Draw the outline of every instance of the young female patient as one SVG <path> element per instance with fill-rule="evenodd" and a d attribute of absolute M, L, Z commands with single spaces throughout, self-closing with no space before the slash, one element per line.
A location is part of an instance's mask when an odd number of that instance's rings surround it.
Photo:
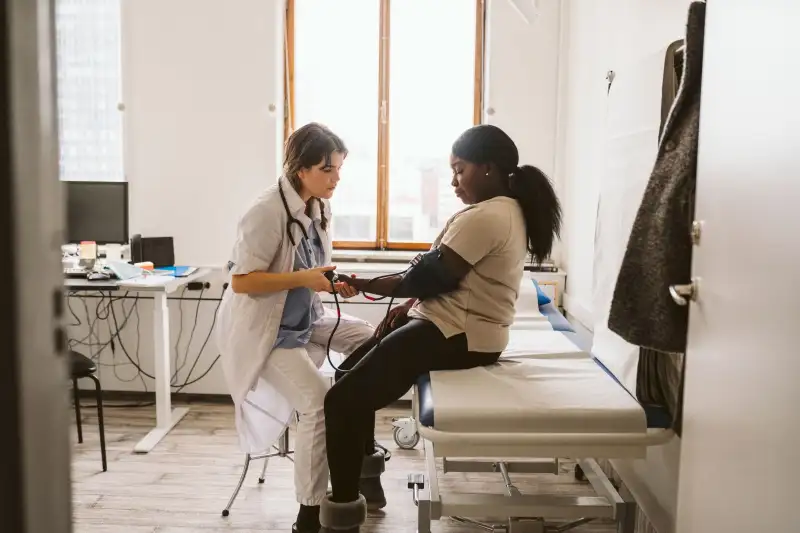
<path fill-rule="evenodd" d="M 527 254 L 538 262 L 547 257 L 560 230 L 561 214 L 559 202 L 547 177 L 534 166 L 519 166 L 518 150 L 513 141 L 498 127 L 482 124 L 466 131 L 453 143 L 451 158 L 454 193 L 468 206 L 451 218 L 433 244 L 432 256 L 418 266 L 420 275 L 369 280 L 340 275 L 340 280 L 358 290 L 374 294 L 412 298 L 394 310 L 378 328 L 375 338 L 358 348 L 341 366 L 346 371 L 325 396 L 325 425 L 332 494 L 323 501 L 320 517 L 323 531 L 357 531 L 365 518 L 367 509 L 386 505 L 379 476 L 383 470 L 382 457 L 373 450 L 375 412 L 402 397 L 421 375 L 430 371 L 467 369 L 496 362 L 508 343 L 508 327 L 513 323 L 516 299 Z M 388 332 L 379 343 L 374 339 Z"/>

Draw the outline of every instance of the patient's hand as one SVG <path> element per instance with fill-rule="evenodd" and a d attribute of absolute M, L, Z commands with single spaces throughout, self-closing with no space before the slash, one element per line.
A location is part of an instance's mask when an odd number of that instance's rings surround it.
<path fill-rule="evenodd" d="M 387 316 L 378 326 L 375 333 L 376 337 L 379 338 L 404 325 L 409 321 L 408 317 L 408 313 L 416 300 L 415 299 L 411 299 L 395 307 L 389 312 Z"/>
<path fill-rule="evenodd" d="M 350 298 L 357 295 L 359 292 L 356 288 L 346 283 L 342 282 L 339 282 L 334 285 L 338 295 L 344 298 Z"/>

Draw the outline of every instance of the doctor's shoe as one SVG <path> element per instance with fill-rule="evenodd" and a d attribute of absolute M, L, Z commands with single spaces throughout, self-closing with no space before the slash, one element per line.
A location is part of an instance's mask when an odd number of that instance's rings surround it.
<path fill-rule="evenodd" d="M 321 528 L 319 533 L 359 533 L 360 527 L 365 521 L 367 509 L 365 498 L 360 494 L 358 499 L 354 501 L 346 503 L 336 503 L 331 500 L 330 493 L 323 502 L 321 506 L 320 517 Z"/>
<path fill-rule="evenodd" d="M 296 521 L 292 526 L 292 533 L 318 533 L 320 530 L 320 506 L 309 506 L 301 505 Z"/>
<path fill-rule="evenodd" d="M 385 469 L 385 456 L 381 451 L 377 451 L 372 454 L 365 456 L 362 465 L 361 475 L 359 481 L 359 491 L 365 498 L 368 510 L 379 510 L 386 506 L 386 500 L 380 477 Z"/>

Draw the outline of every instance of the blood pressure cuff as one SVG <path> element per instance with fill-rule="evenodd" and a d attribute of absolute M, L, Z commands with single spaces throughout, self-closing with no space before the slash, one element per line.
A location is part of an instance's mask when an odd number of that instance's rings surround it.
<path fill-rule="evenodd" d="M 438 248 L 416 256 L 397 287 L 396 292 L 404 297 L 411 297 L 423 300 L 454 291 L 459 287 L 460 280 L 447 269 L 442 259 L 442 253 Z"/>

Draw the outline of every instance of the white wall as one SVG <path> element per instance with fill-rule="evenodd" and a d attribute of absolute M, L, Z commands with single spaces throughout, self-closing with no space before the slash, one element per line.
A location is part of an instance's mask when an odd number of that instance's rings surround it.
<path fill-rule="evenodd" d="M 528 23 L 513 6 L 509 0 L 489 0 L 487 22 L 486 86 L 483 121 L 498 126 L 508 133 L 518 146 L 521 163 L 537 166 L 549 176 L 553 176 L 555 165 L 555 152 L 558 76 L 558 56 L 560 21 L 559 0 L 542 0 L 538 2 L 538 16 Z"/>
<path fill-rule="evenodd" d="M 508 133 L 518 146 L 521 164 L 535 165 L 553 179 L 556 190 L 561 190 L 557 179 L 556 140 L 558 134 L 559 46 L 562 37 L 560 0 L 487 0 L 487 19 L 486 23 L 487 45 L 485 60 L 485 85 L 483 122 L 496 125 Z M 558 263 L 563 242 L 556 242 L 551 256 Z"/>
<path fill-rule="evenodd" d="M 606 72 L 616 69 L 621 77 L 625 70 L 648 56 L 655 57 L 673 41 L 683 36 L 689 1 L 656 0 L 647 2 L 631 0 L 602 1 L 596 0 L 567 0 L 562 7 L 567 36 L 562 43 L 560 115 L 563 119 L 563 137 L 559 138 L 557 165 L 565 216 L 565 243 L 560 258 L 567 272 L 567 289 L 566 306 L 571 314 L 591 328 L 604 309 L 595 309 L 596 281 L 594 277 L 596 252 L 594 248 L 598 198 L 604 173 L 608 167 L 607 108 L 608 102 Z M 677 438 L 668 445 L 650 450 L 645 461 L 615 461 L 614 465 L 655 527 L 662 533 L 673 531 L 676 513 L 677 484 L 680 444 Z M 620 184 L 612 189 L 623 192 L 627 185 Z M 614 278 L 603 277 L 603 283 L 614 283 Z M 613 287 L 601 287 L 607 293 Z M 639 198 L 631 198 L 632 203 L 638 203 Z"/>
<path fill-rule="evenodd" d="M 238 218 L 249 201 L 278 176 L 282 141 L 283 2 L 275 0 L 123 0 L 123 98 L 125 105 L 125 166 L 131 192 L 131 230 L 147 236 L 170 235 L 175 237 L 176 263 L 220 267 L 227 261 Z M 554 170 L 559 24 L 558 0 L 539 0 L 539 15 L 528 24 L 507 0 L 487 0 L 487 106 L 495 110 L 484 119 L 506 130 L 518 144 L 523 162 L 538 165 L 551 176 Z M 133 357 L 138 340 L 141 366 L 152 374 L 151 301 L 139 301 L 139 333 L 133 315 L 121 338 Z M 136 374 L 132 367 L 118 367 L 116 377 L 108 349 L 101 358 L 100 379 L 106 390 L 144 390 L 140 380 L 124 381 Z M 196 301 L 170 301 L 172 346 L 177 342 L 180 323 L 179 307 L 184 307 L 181 358 L 194 321 Z M 189 363 L 193 361 L 211 325 L 216 302 L 201 302 Z M 218 365 L 202 380 L 183 392 L 227 394 Z M 218 354 L 212 337 L 201 356 L 193 377 L 206 369 Z M 86 336 L 86 315 L 80 300 L 71 303 L 85 325 L 71 329 L 74 338 Z M 220 269 L 211 278 L 213 286 L 204 296 L 220 296 L 222 278 Z M 360 305 L 357 312 L 371 319 L 376 314 Z M 90 318 L 99 300 L 88 300 Z M 119 345 L 115 361 L 126 361 Z M 118 318 L 121 322 L 122 303 L 116 303 Z M 105 327 L 102 339 L 109 338 Z M 200 293 L 185 293 L 192 298 Z"/>
<path fill-rule="evenodd" d="M 122 50 L 123 100 L 125 104 L 125 172 L 130 185 L 130 231 L 147 236 L 174 236 L 177 264 L 224 265 L 238 218 L 247 204 L 279 174 L 283 127 L 283 2 L 258 0 L 124 0 L 122 14 Z"/>

